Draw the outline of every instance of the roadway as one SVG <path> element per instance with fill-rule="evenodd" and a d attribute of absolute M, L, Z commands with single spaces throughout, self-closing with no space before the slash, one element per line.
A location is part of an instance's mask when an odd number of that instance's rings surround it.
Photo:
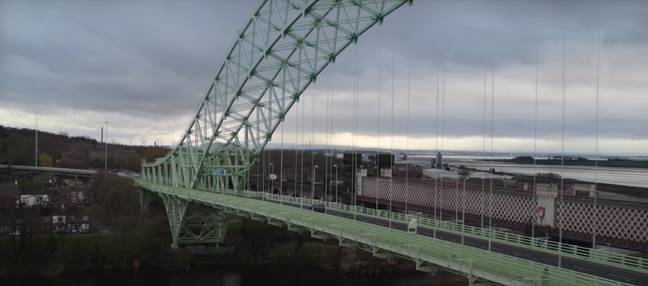
<path fill-rule="evenodd" d="M 232 212 L 252 219 L 266 221 L 271 224 L 286 225 L 288 229 L 310 231 L 312 236 L 322 238 L 338 239 L 340 243 L 349 243 L 377 255 L 387 255 L 392 254 L 414 260 L 421 271 L 427 271 L 434 265 L 464 274 L 472 281 L 482 279 L 505 285 L 586 285 L 632 285 L 626 283 L 533 261 L 493 251 L 488 251 L 452 242 L 384 227 L 385 220 L 380 219 L 373 223 L 353 219 L 319 212 L 279 203 L 273 200 L 260 200 L 258 194 L 249 194 L 252 196 L 235 195 L 231 192 L 224 193 L 210 192 L 187 188 L 159 185 L 139 179 L 136 184 L 146 189 L 169 196 L 170 200 L 180 200 L 212 207 L 217 211 Z M 371 221 L 370 216 L 362 219 Z"/>
<path fill-rule="evenodd" d="M 0 165 L 0 169 L 8 169 L 21 171 L 42 172 L 70 175 L 92 176 L 98 173 L 94 170 L 78 169 L 65 168 L 51 167 L 42 167 L 18 165 Z"/>
<path fill-rule="evenodd" d="M 580 272 L 634 285 L 643 285 L 648 286 L 648 274 L 623 269 L 603 264 L 599 264 L 575 258 L 563 256 L 561 266 L 566 269 Z M 491 251 L 498 253 L 529 260 L 553 266 L 558 266 L 558 255 L 553 254 L 538 250 L 521 247 L 494 241 L 490 241 L 490 245 Z M 435 237 L 438 239 L 465 245 L 485 250 L 488 250 L 489 242 L 487 239 L 482 239 L 469 236 L 463 236 L 459 234 L 436 230 L 436 235 L 434 229 L 419 225 L 417 229 L 417 234 L 429 237 Z M 359 214 L 355 214 L 355 220 L 382 226 L 386 227 L 390 227 L 390 220 Z M 354 214 L 330 209 L 326 209 L 327 214 L 354 220 Z M 407 227 L 406 223 L 391 220 L 391 228 L 406 231 Z M 282 203 L 288 205 L 299 208 L 299 205 Z M 305 209 L 311 209 L 311 206 L 301 206 Z"/>
<path fill-rule="evenodd" d="M 636 285 L 644 285 L 648 286 L 648 274 L 630 271 L 610 266 L 562 256 L 562 267 L 567 269 L 594 275 L 613 280 Z M 492 241 L 490 241 L 491 251 L 512 256 L 526 259 L 553 266 L 558 266 L 558 256 L 550 253 Z M 463 244 L 482 249 L 487 250 L 489 245 L 488 240 L 465 236 L 463 238 Z M 436 230 L 436 238 L 457 243 L 462 244 L 462 236 L 458 234 Z M 373 217 L 360 215 L 356 215 L 357 220 L 387 227 L 389 227 L 390 220 Z M 419 225 L 417 229 L 417 234 L 430 237 L 435 237 L 435 230 L 427 227 L 423 227 Z M 327 214 L 353 219 L 353 214 L 331 210 L 327 210 Z M 407 224 L 395 221 L 391 221 L 391 227 L 400 230 L 406 230 Z"/>

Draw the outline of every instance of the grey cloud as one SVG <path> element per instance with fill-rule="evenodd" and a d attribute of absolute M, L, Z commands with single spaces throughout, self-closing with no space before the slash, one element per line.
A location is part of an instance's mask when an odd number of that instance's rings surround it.
<path fill-rule="evenodd" d="M 556 45 L 565 38 L 570 50 L 569 65 L 581 66 L 582 75 L 570 77 L 570 84 L 593 84 L 591 70 L 593 46 L 600 33 L 604 51 L 612 52 L 614 47 L 627 46 L 648 47 L 648 3 L 641 1 L 475 1 L 418 1 L 411 7 L 403 7 L 386 19 L 384 24 L 367 32 L 357 45 L 352 45 L 306 94 L 306 102 L 315 97 L 321 103 L 329 87 L 336 93 L 333 131 L 351 131 L 352 101 L 340 93 L 349 94 L 356 76 L 360 81 L 361 97 L 360 134 L 374 135 L 376 128 L 376 97 L 378 72 L 383 78 L 382 131 L 389 131 L 390 121 L 388 103 L 392 71 L 395 76 L 397 99 L 395 126 L 405 126 L 403 95 L 409 70 L 413 86 L 411 132 L 413 136 L 433 136 L 435 119 L 434 92 L 434 70 L 441 61 L 448 66 L 448 96 L 445 133 L 454 136 L 480 135 L 482 131 L 481 78 L 485 66 L 494 66 L 497 74 L 497 104 L 496 128 L 498 136 L 530 137 L 532 89 L 518 95 L 511 86 L 498 86 L 509 75 L 501 74 L 511 67 L 547 63 L 551 70 L 543 70 L 543 84 L 552 86 L 542 94 L 540 131 L 542 136 L 555 136 L 556 117 L 559 113 L 559 63 L 548 56 L 556 51 Z M 189 118 L 221 62 L 234 37 L 258 2 L 254 1 L 89 1 L 0 1 L 0 103 L 29 111 L 36 105 L 124 114 L 144 121 Z M 647 107 L 648 103 L 636 96 L 646 89 L 645 80 L 638 78 L 630 88 L 627 82 L 608 81 L 606 88 L 618 93 L 634 94 L 629 103 L 606 104 L 602 117 L 601 132 L 610 137 L 643 138 L 648 137 L 648 116 L 636 110 Z M 593 125 L 593 108 L 570 103 L 567 132 L 573 136 L 589 136 Z M 647 73 L 643 67 L 618 66 L 613 68 L 614 73 L 634 75 Z M 323 130 L 325 115 L 320 109 L 315 115 L 318 130 Z M 471 92 L 451 88 L 453 83 L 470 85 Z M 637 55 L 637 62 L 647 61 L 645 53 Z M 532 73 L 523 77 L 532 85 Z M 404 128 L 395 128 L 402 135 Z"/>
<path fill-rule="evenodd" d="M 173 1 L 159 2 L 90 2 L 60 1 L 55 3 L 23 2 L 5 3 L 8 16 L 1 15 L 5 22 L 0 27 L 0 49 L 3 59 L 0 65 L 0 91 L 2 99 L 32 104 L 37 102 L 100 111 L 115 111 L 152 117 L 161 114 L 187 113 L 195 107 L 222 58 L 223 52 L 230 44 L 242 17 L 246 17 L 254 3 L 196 1 L 183 3 Z"/>

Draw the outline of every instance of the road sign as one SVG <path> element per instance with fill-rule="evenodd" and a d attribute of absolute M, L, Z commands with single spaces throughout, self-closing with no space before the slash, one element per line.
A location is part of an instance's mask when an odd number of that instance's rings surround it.
<path fill-rule="evenodd" d="M 221 176 L 225 175 L 226 172 L 225 171 L 223 168 L 213 168 L 212 171 L 212 175 L 215 176 Z"/>

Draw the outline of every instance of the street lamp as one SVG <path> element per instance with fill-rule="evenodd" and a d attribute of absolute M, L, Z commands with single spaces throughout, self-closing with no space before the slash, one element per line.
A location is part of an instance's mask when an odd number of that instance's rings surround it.
<path fill-rule="evenodd" d="M 335 164 L 333 166 L 335 169 L 335 201 L 337 204 L 338 200 L 338 166 L 339 165 Z"/>
<path fill-rule="evenodd" d="M 269 173 L 268 178 L 270 181 L 270 186 L 269 193 L 272 194 L 273 194 L 274 179 L 273 181 L 272 179 L 272 175 L 274 175 L 273 167 L 273 163 L 271 162 L 269 163 L 270 167 L 270 175 Z"/>
<path fill-rule="evenodd" d="M 311 203 L 311 208 L 314 209 L 315 191 L 315 180 L 316 170 L 319 166 L 318 165 L 314 165 L 312 171 L 313 174 L 312 175 L 311 186 L 312 184 L 311 193 L 312 191 L 311 198 L 313 201 L 313 203 Z"/>
<path fill-rule="evenodd" d="M 108 134 L 108 121 L 105 121 L 106 128 L 105 129 L 105 136 L 105 150 L 104 159 L 105 157 L 104 171 L 107 172 L 107 152 Z"/>
<path fill-rule="evenodd" d="M 35 167 L 38 167 L 38 112 L 36 112 L 35 115 L 35 162 Z"/>

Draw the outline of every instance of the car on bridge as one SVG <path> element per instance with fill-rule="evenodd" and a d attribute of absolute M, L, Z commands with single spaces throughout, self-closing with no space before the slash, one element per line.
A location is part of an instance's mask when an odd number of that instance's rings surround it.
<path fill-rule="evenodd" d="M 325 213 L 325 205 L 323 204 L 313 204 L 312 207 L 313 210 L 317 212 L 324 213 Z"/>

